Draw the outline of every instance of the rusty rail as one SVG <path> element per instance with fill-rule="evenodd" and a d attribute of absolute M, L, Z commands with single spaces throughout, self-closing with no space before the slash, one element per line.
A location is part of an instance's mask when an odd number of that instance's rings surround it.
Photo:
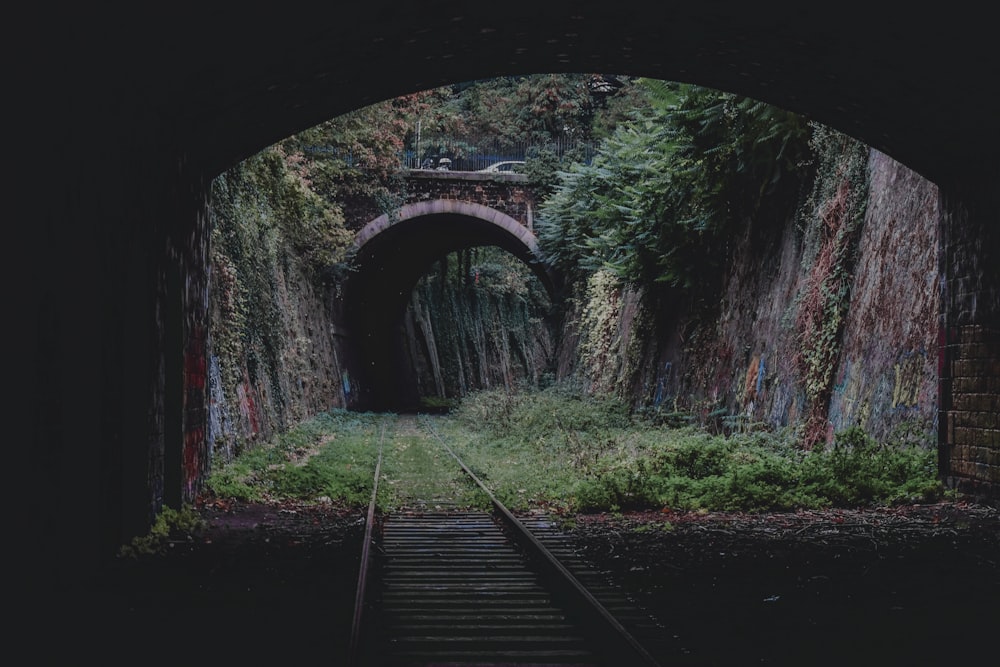
<path fill-rule="evenodd" d="M 370 549 L 373 539 L 373 530 L 379 479 L 385 433 L 385 424 L 383 423 L 380 435 L 378 455 L 375 469 L 373 487 L 366 520 L 366 525 L 359 570 L 350 640 L 348 664 L 353 667 L 360 666 L 360 649 L 362 641 L 362 620 L 366 599 L 366 592 L 370 554 Z"/>
<path fill-rule="evenodd" d="M 624 664 L 651 667 L 661 667 L 656 660 L 614 616 L 507 507 L 503 505 L 476 475 L 465 464 L 427 421 L 423 420 L 424 426 L 458 463 L 463 470 L 488 497 L 493 507 L 505 523 L 511 528 L 514 538 L 536 557 L 545 568 L 555 575 L 563 590 L 580 605 L 578 609 L 588 622 L 598 629 L 604 631 L 614 644 L 614 656 Z"/>

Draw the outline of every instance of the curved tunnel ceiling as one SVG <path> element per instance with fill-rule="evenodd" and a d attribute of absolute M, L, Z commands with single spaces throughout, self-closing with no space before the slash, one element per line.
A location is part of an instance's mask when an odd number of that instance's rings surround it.
<path fill-rule="evenodd" d="M 139 8 L 130 14 L 133 21 L 148 19 L 149 30 L 117 31 L 112 39 L 98 39 L 115 23 L 104 8 L 82 6 L 63 45 L 75 55 L 63 63 L 70 82 L 65 88 L 53 84 L 65 99 L 122 99 L 121 88 L 132 92 L 122 108 L 80 108 L 99 125 L 116 126 L 112 113 L 161 120 L 156 128 L 170 145 L 184 144 L 183 157 L 211 177 L 274 142 L 337 115 L 385 99 L 446 84 L 496 76 L 550 72 L 605 72 L 695 83 L 747 95 L 812 118 L 864 141 L 941 185 L 965 178 L 996 178 L 1000 128 L 982 90 L 994 86 L 998 66 L 991 23 L 947 6 L 927 11 L 870 2 L 804 5 L 800 2 L 594 2 L 508 0 L 503 3 L 405 3 L 372 0 L 362 3 L 328 3 L 296 10 L 295 6 L 246 5 L 237 12 L 202 10 L 196 16 Z"/>

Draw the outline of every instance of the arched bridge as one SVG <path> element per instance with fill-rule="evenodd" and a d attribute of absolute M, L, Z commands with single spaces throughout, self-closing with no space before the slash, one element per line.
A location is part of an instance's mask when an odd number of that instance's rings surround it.
<path fill-rule="evenodd" d="M 352 263 L 354 267 L 346 286 L 344 302 L 345 320 L 350 328 L 345 331 L 358 360 L 359 386 L 363 388 L 365 407 L 396 410 L 401 399 L 394 369 L 398 367 L 399 346 L 394 334 L 401 324 L 405 308 L 415 284 L 435 261 L 454 251 L 479 246 L 496 246 L 508 251 L 527 265 L 552 295 L 559 287 L 559 278 L 545 262 L 533 230 L 533 212 L 539 198 L 525 175 L 421 170 L 409 170 L 406 174 L 406 202 L 398 209 L 381 214 L 364 224 L 355 237 Z"/>
<path fill-rule="evenodd" d="M 382 214 L 366 223 L 356 235 L 355 246 L 360 248 L 392 226 L 426 216 L 452 214 L 480 220 L 492 224 L 515 238 L 533 253 L 537 253 L 537 243 L 533 231 L 533 217 L 539 198 L 525 175 L 514 173 L 497 173 L 409 169 L 404 171 L 403 177 L 406 184 L 405 203 L 399 210 Z"/>

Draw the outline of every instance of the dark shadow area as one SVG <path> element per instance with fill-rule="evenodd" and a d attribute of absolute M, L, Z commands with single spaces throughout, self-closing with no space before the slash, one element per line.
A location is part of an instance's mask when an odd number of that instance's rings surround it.
<path fill-rule="evenodd" d="M 414 287 L 435 262 L 455 251 L 481 246 L 495 246 L 507 251 L 525 263 L 540 280 L 551 296 L 556 290 L 556 279 L 522 242 L 492 223 L 476 218 L 451 214 L 426 215 L 391 226 L 361 246 L 353 260 L 354 271 L 350 275 L 345 286 L 344 313 L 354 346 L 355 372 L 360 389 L 356 409 L 371 411 L 413 412 L 421 408 L 414 380 L 406 369 L 404 313 Z"/>
<path fill-rule="evenodd" d="M 995 649 L 996 601 L 1000 595 L 1000 517 L 995 510 L 963 504 L 944 503 L 927 506 L 757 514 L 643 513 L 575 515 L 564 529 L 574 548 L 650 614 L 650 625 L 638 638 L 662 665 L 736 667 L 751 665 L 876 665 L 894 667 L 933 664 L 982 664 Z M 35 643 L 32 660 L 99 658 L 103 664 L 288 664 L 305 660 L 346 665 L 363 531 L 363 511 L 233 504 L 200 508 L 211 528 L 193 540 L 180 542 L 163 553 L 120 562 L 104 575 L 98 596 L 62 599 L 39 616 L 36 628 L 60 627 L 60 636 Z"/>

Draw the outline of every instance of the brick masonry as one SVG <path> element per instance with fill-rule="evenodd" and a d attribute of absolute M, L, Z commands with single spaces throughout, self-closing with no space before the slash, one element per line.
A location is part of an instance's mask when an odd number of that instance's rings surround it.
<path fill-rule="evenodd" d="M 970 324 L 947 328 L 941 355 L 941 415 L 943 422 L 940 439 L 942 471 L 949 484 L 961 492 L 1000 501 L 1000 328 Z"/>
<path fill-rule="evenodd" d="M 994 193 L 992 205 L 969 206 L 966 202 L 988 202 L 990 197 L 942 197 L 940 261 L 944 278 L 941 287 L 942 301 L 939 356 L 939 458 L 944 481 L 960 492 L 996 504 L 1000 503 L 1000 279 L 997 268 L 1000 260 L 1000 233 L 997 229 L 998 208 Z"/>
<path fill-rule="evenodd" d="M 534 189 L 523 174 L 410 170 L 406 173 L 407 203 L 435 200 L 452 200 L 476 203 L 506 214 L 528 229 L 533 230 L 533 216 L 537 201 Z"/>

